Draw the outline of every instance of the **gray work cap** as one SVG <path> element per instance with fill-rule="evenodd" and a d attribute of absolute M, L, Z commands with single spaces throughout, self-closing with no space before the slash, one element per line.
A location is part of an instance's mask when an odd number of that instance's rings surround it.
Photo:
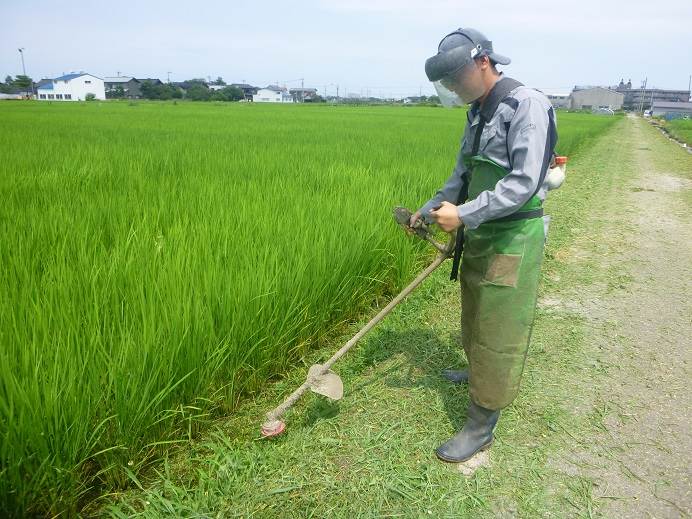
<path fill-rule="evenodd" d="M 438 53 L 426 60 L 425 67 L 426 75 L 430 81 L 436 81 L 455 72 L 469 63 L 475 58 L 485 55 L 495 62 L 506 66 L 511 62 L 510 58 L 494 52 L 492 44 L 482 33 L 472 28 L 460 28 L 445 36 L 438 45 Z"/>

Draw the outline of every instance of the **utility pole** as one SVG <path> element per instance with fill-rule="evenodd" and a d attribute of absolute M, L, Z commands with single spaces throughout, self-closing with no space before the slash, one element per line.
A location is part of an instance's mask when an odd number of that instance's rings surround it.
<path fill-rule="evenodd" d="M 653 114 L 653 108 L 654 96 L 654 92 L 652 88 L 651 94 L 650 109 L 650 113 Z"/>
<path fill-rule="evenodd" d="M 644 81 L 642 85 L 641 93 L 638 111 L 642 113 L 643 113 L 644 99 L 645 99 L 646 91 L 646 87 L 648 80 L 648 76 Z"/>
<path fill-rule="evenodd" d="M 646 88 L 648 84 L 648 77 L 646 77 L 645 80 L 644 87 L 644 91 L 642 92 L 641 105 L 641 111 L 643 114 L 646 94 Z"/>
<path fill-rule="evenodd" d="M 26 49 L 22 48 L 18 48 L 21 58 L 23 74 L 26 78 L 27 76 L 25 67 L 24 56 L 23 51 Z M 33 80 L 30 81 L 31 90 L 31 94 L 32 98 L 34 97 L 34 93 Z"/>
<path fill-rule="evenodd" d="M 171 84 L 170 83 L 170 74 L 173 72 L 169 71 L 167 73 L 167 83 Z"/>

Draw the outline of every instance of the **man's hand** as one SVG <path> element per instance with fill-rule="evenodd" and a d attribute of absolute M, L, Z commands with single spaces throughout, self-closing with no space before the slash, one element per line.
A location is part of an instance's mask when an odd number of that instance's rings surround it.
<path fill-rule="evenodd" d="M 444 200 L 439 207 L 430 211 L 430 214 L 435 221 L 443 231 L 450 232 L 460 227 L 463 223 L 458 214 L 456 206 Z"/>

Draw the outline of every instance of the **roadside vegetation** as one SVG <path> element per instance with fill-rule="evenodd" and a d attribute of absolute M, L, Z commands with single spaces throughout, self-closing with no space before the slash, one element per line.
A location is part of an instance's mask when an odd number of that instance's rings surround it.
<path fill-rule="evenodd" d="M 665 126 L 671 135 L 677 139 L 685 143 L 689 146 L 692 146 L 692 119 L 674 119 L 665 123 Z"/>

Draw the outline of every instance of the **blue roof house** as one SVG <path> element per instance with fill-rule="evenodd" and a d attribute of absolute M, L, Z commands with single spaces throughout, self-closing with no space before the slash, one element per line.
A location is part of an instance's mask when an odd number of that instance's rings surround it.
<path fill-rule="evenodd" d="M 65 74 L 52 80 L 43 80 L 39 86 L 37 92 L 37 99 L 43 101 L 80 101 L 85 100 L 88 94 L 93 94 L 96 99 L 105 100 L 105 89 L 103 79 L 84 72 Z"/>

